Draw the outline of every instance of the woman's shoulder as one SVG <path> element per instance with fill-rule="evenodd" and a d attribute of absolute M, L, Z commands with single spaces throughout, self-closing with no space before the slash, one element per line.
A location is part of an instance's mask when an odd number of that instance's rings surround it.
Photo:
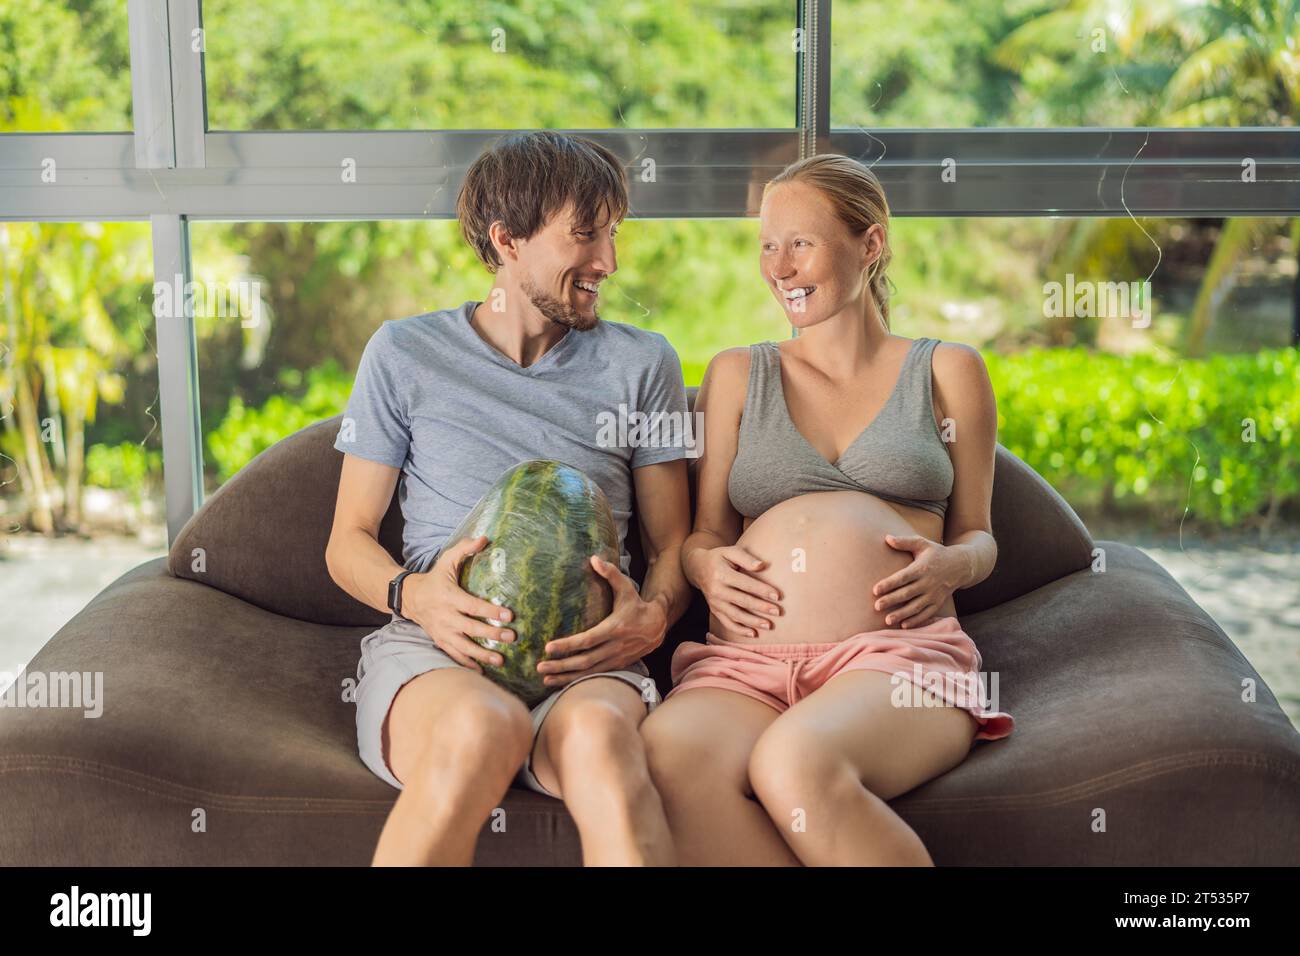
<path fill-rule="evenodd" d="M 995 402 L 988 369 L 980 351 L 972 346 L 956 342 L 940 342 L 934 349 L 932 355 L 932 366 L 935 397 L 944 408 L 977 407 Z"/>
<path fill-rule="evenodd" d="M 708 396 L 708 406 L 728 410 L 728 417 L 733 417 L 738 421 L 748 393 L 752 359 L 751 346 L 740 346 L 726 349 L 715 355 L 708 365 L 701 384 L 700 396 Z"/>
<path fill-rule="evenodd" d="M 936 339 L 930 339 L 935 343 L 933 349 L 933 364 L 937 374 L 947 371 L 956 376 L 978 376 L 985 368 L 984 360 L 978 349 L 960 342 L 952 342 Z"/>
<path fill-rule="evenodd" d="M 753 350 L 764 343 L 759 343 L 755 346 L 740 346 L 724 349 L 711 359 L 705 377 L 711 376 L 715 382 L 728 382 L 738 380 L 747 380 L 749 374 Z"/>

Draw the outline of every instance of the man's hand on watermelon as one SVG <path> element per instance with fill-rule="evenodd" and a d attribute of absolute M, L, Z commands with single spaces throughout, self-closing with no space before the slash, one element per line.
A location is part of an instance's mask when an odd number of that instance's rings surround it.
<path fill-rule="evenodd" d="M 479 618 L 495 619 L 504 622 L 511 620 L 512 612 L 507 608 L 490 603 L 464 591 L 458 581 L 460 564 L 487 545 L 486 535 L 462 540 L 440 554 L 434 565 L 425 573 L 408 575 L 403 588 L 402 615 L 414 621 L 430 636 L 434 643 L 460 664 L 481 673 L 478 661 L 498 666 L 502 664 L 503 656 L 469 639 L 475 637 L 502 642 L 515 641 L 513 629 L 489 625 Z"/>
<path fill-rule="evenodd" d="M 666 604 L 661 599 L 643 600 L 634 583 L 614 564 L 592 555 L 590 562 L 595 571 L 610 583 L 614 596 L 613 610 L 605 619 L 590 629 L 548 642 L 545 648 L 549 658 L 538 663 L 537 670 L 544 675 L 546 687 L 558 688 L 584 676 L 622 668 L 639 660 L 661 644 L 669 626 Z"/>

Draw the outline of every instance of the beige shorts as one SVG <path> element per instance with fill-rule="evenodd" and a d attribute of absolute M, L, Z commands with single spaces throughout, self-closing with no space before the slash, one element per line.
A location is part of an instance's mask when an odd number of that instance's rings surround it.
<path fill-rule="evenodd" d="M 462 666 L 438 647 L 419 625 L 394 614 L 390 623 L 364 637 L 360 644 L 361 656 L 357 667 L 356 712 L 359 756 L 372 772 L 395 788 L 403 789 L 382 755 L 382 726 L 394 699 L 402 686 L 419 675 L 438 668 Z M 649 712 L 659 703 L 661 698 L 644 662 L 638 661 L 625 669 L 615 670 L 580 678 L 556 690 L 531 709 L 534 746 L 544 718 L 563 693 L 590 677 L 614 677 L 624 680 L 638 690 Z M 560 798 L 540 784 L 532 770 L 532 747 L 516 779 L 521 785 L 555 798 Z"/>

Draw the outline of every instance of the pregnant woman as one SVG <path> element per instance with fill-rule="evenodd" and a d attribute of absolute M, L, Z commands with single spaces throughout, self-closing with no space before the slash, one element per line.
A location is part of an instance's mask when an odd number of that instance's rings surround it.
<path fill-rule="evenodd" d="M 683 864 L 816 865 L 934 865 L 919 837 L 885 802 L 959 765 L 977 739 L 1004 738 L 1013 728 L 1011 715 L 989 710 L 978 679 L 981 655 L 956 618 L 952 593 L 986 579 L 997 559 L 989 515 L 996 435 L 996 403 L 981 356 L 968 346 L 894 336 L 887 325 L 888 206 L 875 174 L 847 156 L 819 155 L 794 163 L 766 185 L 761 206 L 760 269 L 799 337 L 723 351 L 709 365 L 696 403 L 705 418 L 695 528 L 681 551 L 685 574 L 709 601 L 710 620 L 705 642 L 684 642 L 672 658 L 673 691 L 642 725 L 650 765 Z"/>

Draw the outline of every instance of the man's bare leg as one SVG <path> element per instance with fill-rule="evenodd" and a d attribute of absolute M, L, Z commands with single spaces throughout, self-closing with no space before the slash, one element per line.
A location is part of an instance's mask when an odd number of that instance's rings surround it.
<path fill-rule="evenodd" d="M 543 721 L 533 753 L 532 769 L 540 784 L 561 795 L 580 832 L 584 865 L 675 865 L 675 856 L 662 804 L 649 776 L 639 725 L 646 715 L 646 705 L 638 689 L 618 678 L 598 677 L 580 682 L 564 692 Z"/>
<path fill-rule="evenodd" d="M 477 673 L 465 668 L 442 668 L 422 674 L 405 684 L 396 696 L 383 725 L 382 751 L 391 771 L 404 787 L 381 832 L 372 865 L 470 865 L 481 828 L 493 809 L 498 806 L 528 752 L 532 736 L 531 716 L 521 701 Z"/>

